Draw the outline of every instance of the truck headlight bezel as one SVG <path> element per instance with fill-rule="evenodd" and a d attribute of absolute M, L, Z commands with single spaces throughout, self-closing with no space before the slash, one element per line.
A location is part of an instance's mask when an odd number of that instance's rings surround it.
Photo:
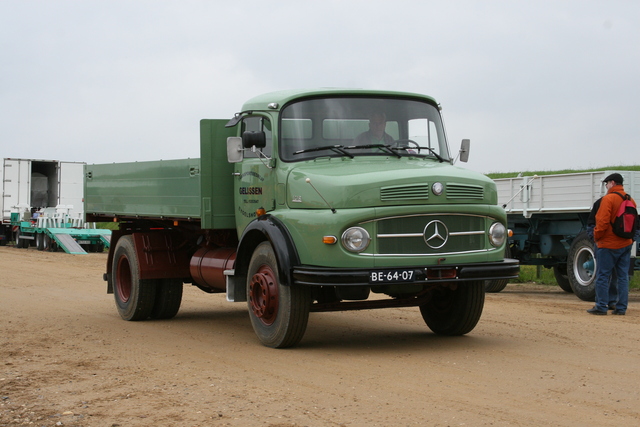
<path fill-rule="evenodd" d="M 498 222 L 494 222 L 491 226 L 489 230 L 489 240 L 491 244 L 495 247 L 500 247 L 505 241 L 507 236 L 507 232 L 506 228 L 502 223 Z"/>
<path fill-rule="evenodd" d="M 351 227 L 344 231 L 341 237 L 341 241 L 344 248 L 351 252 L 358 253 L 364 251 L 368 246 L 371 240 L 370 236 L 366 229 L 357 226 L 355 227 Z"/>

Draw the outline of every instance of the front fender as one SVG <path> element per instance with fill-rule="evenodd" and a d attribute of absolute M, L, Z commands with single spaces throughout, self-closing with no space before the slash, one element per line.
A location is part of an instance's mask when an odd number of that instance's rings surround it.
<path fill-rule="evenodd" d="M 235 273 L 236 279 L 245 284 L 248 267 L 253 251 L 258 244 L 264 241 L 270 242 L 276 255 L 278 266 L 278 274 L 283 285 L 288 286 L 293 283 L 292 272 L 292 268 L 300 264 L 299 256 L 292 238 L 285 225 L 278 219 L 270 215 L 263 215 L 250 223 L 245 229 L 240 239 L 236 258 Z"/>

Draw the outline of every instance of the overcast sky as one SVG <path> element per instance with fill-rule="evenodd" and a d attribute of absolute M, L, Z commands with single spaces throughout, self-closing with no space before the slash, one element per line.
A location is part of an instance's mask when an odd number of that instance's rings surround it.
<path fill-rule="evenodd" d="M 247 99 L 262 93 L 291 88 L 344 87 L 409 91 L 431 95 L 441 103 L 452 151 L 457 152 L 461 138 L 471 138 L 471 155 L 466 167 L 483 173 L 586 168 L 639 164 L 640 144 L 640 1 L 539 1 L 364 1 L 334 0 L 312 1 L 164 1 L 58 1 L 0 0 L 0 157 L 51 159 L 97 163 L 199 157 L 199 120 L 203 118 L 231 118 Z"/>

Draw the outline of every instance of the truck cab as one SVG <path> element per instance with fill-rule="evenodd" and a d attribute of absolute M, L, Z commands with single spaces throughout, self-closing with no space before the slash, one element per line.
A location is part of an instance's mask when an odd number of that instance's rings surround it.
<path fill-rule="evenodd" d="M 265 240 L 278 263 L 268 275 L 284 285 L 310 288 L 313 311 L 369 307 L 369 294 L 386 294 L 396 304 L 407 296 L 414 305 L 425 295 L 433 299 L 435 289 L 472 288 L 487 280 L 501 280 L 517 276 L 518 262 L 504 259 L 506 234 L 504 210 L 498 206 L 495 184 L 484 176 L 455 166 L 447 142 L 438 104 L 430 97 L 402 93 L 339 91 L 332 90 L 300 94 L 295 92 L 270 94 L 250 100 L 228 125 L 237 129 L 237 136 L 227 138 L 228 161 L 234 165 L 233 178 L 236 229 L 240 243 L 234 271 L 227 271 L 228 287 L 237 300 L 267 292 L 268 279 L 257 280 L 252 291 L 250 275 L 262 276 L 248 268 L 256 238 Z M 265 300 L 248 301 L 260 324 L 260 309 L 255 304 L 265 304 Z M 465 321 L 465 327 L 453 327 L 445 333 L 467 333 L 471 322 Z M 372 120 L 383 117 L 383 130 L 376 135 Z M 430 310 L 423 310 L 425 319 L 430 319 Z"/>

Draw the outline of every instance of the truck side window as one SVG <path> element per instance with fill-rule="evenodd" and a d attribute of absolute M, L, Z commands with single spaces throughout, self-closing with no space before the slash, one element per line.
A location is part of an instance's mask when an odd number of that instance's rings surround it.
<path fill-rule="evenodd" d="M 434 122 L 428 119 L 419 118 L 417 119 L 409 120 L 408 125 L 409 139 L 414 140 L 422 146 L 433 148 L 438 154 L 443 154 L 443 146 L 446 147 L 443 134 L 439 130 Z"/>
<path fill-rule="evenodd" d="M 257 116 L 246 117 L 242 122 L 242 128 L 241 132 L 250 131 L 262 131 L 265 133 L 266 141 L 266 147 L 262 151 L 266 156 L 271 157 L 273 144 L 272 139 L 272 128 L 270 120 L 266 118 Z M 257 157 L 257 154 L 247 150 L 244 154 L 245 157 Z"/>

